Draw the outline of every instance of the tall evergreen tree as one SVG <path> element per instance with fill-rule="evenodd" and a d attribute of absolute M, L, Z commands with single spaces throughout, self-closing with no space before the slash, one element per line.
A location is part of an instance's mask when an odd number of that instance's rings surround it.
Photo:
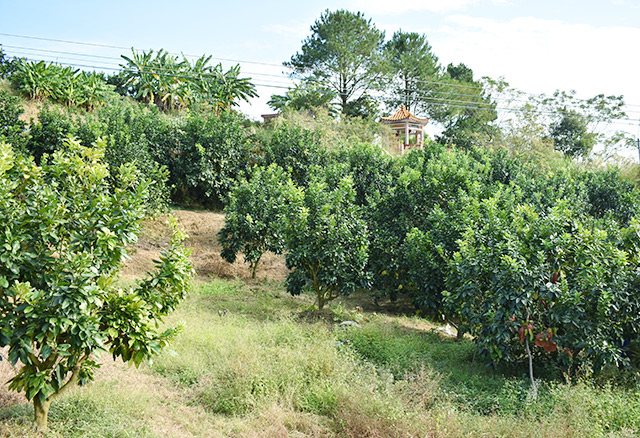
<path fill-rule="evenodd" d="M 355 13 L 343 10 L 331 12 L 327 9 L 311 27 L 311 35 L 304 40 L 301 51 L 292 56 L 291 60 L 283 64 L 292 69 L 292 76 L 312 81 L 325 88 L 337 92 L 343 114 L 348 113 L 350 101 L 358 99 L 369 90 L 375 89 L 387 71 L 382 52 L 385 33 L 376 28 L 371 19 L 367 20 L 361 12 Z"/>
<path fill-rule="evenodd" d="M 394 33 L 392 39 L 385 44 L 385 53 L 389 61 L 392 74 L 392 95 L 386 103 L 390 110 L 394 110 L 402 104 L 411 112 L 418 113 L 429 113 L 431 107 L 429 97 L 432 101 L 442 95 L 442 86 L 438 83 L 441 73 L 438 63 L 438 58 L 433 54 L 432 49 L 425 36 L 414 32 L 404 32 L 400 30 Z"/>

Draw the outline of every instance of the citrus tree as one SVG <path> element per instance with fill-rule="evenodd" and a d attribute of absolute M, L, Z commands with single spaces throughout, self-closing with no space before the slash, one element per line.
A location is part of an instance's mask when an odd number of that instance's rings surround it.
<path fill-rule="evenodd" d="M 459 250 L 452 256 L 445 303 L 453 313 L 457 312 L 472 334 L 480 353 L 492 361 L 513 364 L 526 357 L 539 357 L 543 360 L 557 360 L 566 372 L 578 365 L 598 371 L 608 365 L 629 366 L 629 357 L 624 344 L 638 337 L 638 298 L 633 285 L 637 284 L 637 263 L 632 251 L 622 245 L 616 231 L 610 233 L 601 224 L 588 217 L 576 215 L 566 200 L 558 200 L 555 206 L 541 214 L 528 205 L 515 205 L 504 198 L 493 197 L 482 202 L 480 208 L 481 220 L 467 230 L 459 243 Z M 623 230 L 629 242 L 637 241 L 637 228 L 630 232 Z"/>
<path fill-rule="evenodd" d="M 368 230 L 358 208 L 355 204 L 355 194 L 350 177 L 341 178 L 333 189 L 322 177 L 313 176 L 304 196 L 304 210 L 288 224 L 286 266 L 292 270 L 287 279 L 287 289 L 293 295 L 299 294 L 306 288 L 310 288 L 316 294 L 318 308 L 322 309 L 325 304 L 341 295 L 347 295 L 359 287 L 368 286 L 368 276 L 365 271 L 368 255 Z M 322 173 L 321 169 L 315 167 L 313 173 L 317 175 Z"/>
<path fill-rule="evenodd" d="M 0 144 L 0 221 L 4 224 L 0 233 L 0 347 L 9 347 L 8 360 L 20 370 L 10 381 L 9 389 L 25 393 L 28 400 L 33 400 L 36 426 L 41 430 L 46 430 L 49 407 L 52 402 L 72 386 L 90 381 L 97 364 L 94 359 L 98 353 L 108 351 L 115 357 L 138 364 L 159 351 L 171 338 L 176 329 L 158 332 L 156 324 L 161 317 L 174 309 L 187 290 L 191 268 L 181 241 L 185 236 L 175 228 L 171 244 L 157 262 L 157 272 L 130 288 L 119 288 L 114 283 L 128 246 L 136 241 L 148 188 L 140 183 L 133 165 L 122 165 L 113 186 L 106 182 L 109 172 L 103 161 L 104 142 L 88 149 L 75 141 L 66 140 L 64 147 L 55 152 L 45 165 L 37 166 L 32 159 L 17 154 L 6 144 Z"/>
<path fill-rule="evenodd" d="M 225 216 L 225 225 L 218 235 L 223 248 L 220 256 L 232 264 L 235 260 L 238 252 L 242 251 L 246 262 L 250 263 L 251 274 L 254 279 L 258 263 L 265 252 L 270 251 L 276 254 L 281 254 L 286 248 L 285 229 L 285 222 L 287 218 L 297 216 L 302 208 L 303 192 L 292 181 L 290 176 L 276 164 L 272 164 L 266 168 L 260 167 L 255 168 L 249 180 L 239 182 L 232 190 L 224 210 Z"/>

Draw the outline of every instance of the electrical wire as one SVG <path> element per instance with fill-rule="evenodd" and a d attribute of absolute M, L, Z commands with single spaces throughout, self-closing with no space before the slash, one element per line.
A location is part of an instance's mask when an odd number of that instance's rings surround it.
<path fill-rule="evenodd" d="M 420 101 L 429 105 L 446 107 L 460 109 L 495 112 L 500 111 L 512 113 L 522 113 L 526 112 L 519 108 L 501 107 L 493 103 L 471 102 L 453 99 L 435 98 L 425 98 Z M 203 74 L 196 76 L 183 74 L 169 73 L 162 72 L 157 69 L 149 70 L 130 69 L 119 67 L 115 67 L 104 65 L 89 64 L 67 63 L 60 62 L 59 64 L 74 67 L 113 70 L 111 71 L 145 74 L 186 79 L 216 82 L 221 82 L 212 75 Z M 614 124 L 621 125 L 630 125 L 635 127 L 637 122 L 640 122 L 640 119 L 623 118 L 620 118 L 607 122 L 608 126 Z M 283 89 L 290 90 L 291 87 L 287 85 L 276 84 L 254 83 L 255 87 Z M 557 115 L 557 112 L 549 111 L 535 110 L 534 113 L 542 115 Z M 392 98 L 381 96 L 377 96 L 376 101 L 383 103 L 389 102 Z M 301 91 L 326 92 L 321 90 L 306 90 L 302 87 Z M 41 60 L 26 58 L 27 61 L 39 62 Z M 339 93 L 334 93 L 327 90 L 326 93 L 335 94 L 339 95 Z"/>
<path fill-rule="evenodd" d="M 109 59 L 122 61 L 122 57 L 119 58 L 73 52 L 42 49 L 18 46 L 4 45 L 4 47 L 47 53 L 65 54 L 90 58 Z M 469 88 L 480 90 L 484 89 L 480 86 L 456 84 L 445 82 L 432 81 L 416 79 L 411 82 L 421 83 L 439 86 Z M 450 91 L 429 90 L 430 93 L 446 95 L 447 97 L 452 96 L 469 97 L 476 100 L 480 97 L 476 94 L 455 93 Z M 280 75 L 276 75 L 253 72 L 248 74 L 255 76 L 260 76 L 281 78 L 288 82 L 279 82 L 271 80 L 263 80 L 271 83 L 292 84 L 291 80 L 283 78 L 284 74 Z M 566 109 L 584 109 L 584 106 L 589 104 L 588 100 L 579 99 L 566 105 Z M 514 95 L 501 96 L 491 96 L 494 101 L 506 100 L 510 102 L 518 102 L 531 103 L 529 99 L 524 100 L 512 97 Z M 423 93 L 425 90 L 417 89 L 404 89 L 400 92 L 407 93 Z M 168 68 L 164 70 L 158 66 L 154 66 L 155 72 L 166 72 L 171 70 Z M 42 39 L 38 37 L 31 37 L 0 33 L 0 35 L 7 35 L 27 38 Z M 464 104 L 468 102 L 462 100 L 454 100 L 450 99 L 448 102 Z M 81 43 L 65 40 L 44 39 L 47 40 L 58 41 L 70 43 Z M 640 110 L 626 110 L 626 112 L 633 113 L 640 113 Z M 625 107 L 640 107 L 640 105 L 634 105 L 626 104 Z M 116 68 L 109 66 L 96 66 L 96 68 Z M 77 58 L 64 57 L 68 60 L 77 61 Z M 115 48 L 123 48 L 118 46 L 108 46 Z M 92 43 L 82 43 L 82 44 L 95 45 Z M 60 57 L 56 57 L 56 61 L 59 61 Z M 530 94 L 528 93 L 520 92 L 519 94 Z"/>

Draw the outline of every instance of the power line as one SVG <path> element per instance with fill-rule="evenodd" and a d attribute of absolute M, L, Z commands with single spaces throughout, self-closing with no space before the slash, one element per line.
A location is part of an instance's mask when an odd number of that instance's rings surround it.
<path fill-rule="evenodd" d="M 34 40 L 38 40 L 63 43 L 68 44 L 80 45 L 126 50 L 140 51 L 144 52 L 144 50 L 133 48 L 135 47 L 127 47 L 96 43 L 82 42 L 69 40 L 65 40 L 33 36 L 3 33 L 0 33 L 1 36 L 4 36 Z M 212 59 L 223 61 L 258 65 L 273 66 L 281 68 L 281 64 L 268 63 L 264 62 L 240 60 L 227 58 L 212 57 Z M 198 58 L 201 56 L 172 52 L 166 52 L 173 55 L 182 55 L 194 58 Z"/>
<path fill-rule="evenodd" d="M 436 106 L 481 111 L 501 111 L 513 113 L 525 113 L 526 111 L 518 108 L 500 107 L 491 103 L 484 104 L 477 102 L 470 103 L 466 101 L 438 98 L 426 98 L 421 101 Z M 165 73 L 161 71 L 153 70 L 125 69 L 127 68 L 71 63 L 59 63 L 62 65 L 84 68 L 98 68 L 135 73 L 180 78 L 184 79 L 201 80 L 215 82 L 220 82 L 216 78 L 205 74 L 197 76 L 171 73 Z M 640 122 L 640 119 L 621 118 L 607 122 L 608 125 L 615 124 L 636 126 L 636 122 Z M 290 86 L 259 83 L 254 83 L 253 86 L 289 90 Z M 531 112 L 544 115 L 557 115 L 557 112 L 535 110 Z M 385 103 L 391 99 L 382 96 L 375 99 L 381 103 Z M 309 90 L 301 89 L 304 91 L 325 92 L 321 90 Z M 32 59 L 26 59 L 29 61 L 39 61 Z M 332 92 L 327 91 L 326 93 L 337 94 Z"/>
<path fill-rule="evenodd" d="M 110 59 L 115 60 L 122 61 L 122 57 L 119 58 L 73 52 L 32 48 L 17 46 L 9 46 L 5 45 L 5 47 L 16 48 L 38 52 L 65 54 L 90 58 Z M 454 87 L 466 89 L 485 90 L 482 86 L 466 84 L 458 84 L 447 82 L 443 82 L 423 80 L 417 79 L 412 82 L 441 86 Z M 90 45 L 107 46 L 113 48 L 125 49 L 123 47 L 92 43 L 86 43 L 63 40 L 0 33 L 0 35 L 4 35 L 17 37 L 69 43 L 76 43 L 86 45 Z M 430 93 L 440 94 L 448 97 L 452 96 L 469 97 L 475 99 L 483 97 L 476 94 L 455 93 L 450 91 L 429 90 Z M 524 100 L 509 96 L 501 97 L 503 96 L 493 96 L 494 101 L 506 100 L 510 102 L 521 102 L 530 103 L 530 100 Z M 589 105 L 588 100 L 576 99 L 576 101 L 568 104 L 567 107 L 579 109 L 584 109 L 584 104 Z M 247 73 L 255 76 L 259 76 L 283 78 L 284 75 L 275 75 L 263 73 Z M 424 93 L 424 90 L 418 89 L 404 89 L 403 92 L 414 93 Z M 449 102 L 453 103 L 468 104 L 463 100 L 457 100 L 449 99 Z M 161 72 L 171 71 L 168 69 L 164 69 L 154 66 L 155 70 Z M 94 68 L 100 68 L 115 69 L 113 66 L 94 66 Z M 65 57 L 63 58 L 75 61 L 79 59 Z M 283 83 L 270 80 L 264 80 L 273 83 Z M 630 110 L 626 112 L 635 112 L 640 113 L 640 111 Z M 638 106 L 634 105 L 626 104 L 625 107 Z M 528 94 L 533 95 L 530 93 L 519 92 L 522 94 Z M 476 106 L 482 103 L 475 102 Z M 210 59 L 221 59 L 223 58 L 212 58 Z M 58 61 L 59 57 L 55 59 Z"/>
<path fill-rule="evenodd" d="M 15 34 L 4 33 L 0 33 L 0 35 L 17 38 L 55 42 L 78 45 L 90 46 L 117 49 L 123 50 L 144 51 L 139 49 L 99 43 L 95 43 L 67 40 Z M 484 87 L 481 85 L 446 83 L 436 81 L 420 80 L 415 80 L 415 82 L 433 85 L 445 85 L 451 87 L 465 89 L 484 90 Z M 212 57 L 212 59 L 229 62 L 233 62 L 269 66 L 282 68 L 281 64 L 268 63 L 262 62 Z M 182 53 L 166 52 L 173 55 L 180 55 L 189 57 L 200 58 L 196 55 L 186 55 Z M 640 107 L 640 105 L 634 105 L 626 104 L 625 107 Z M 532 93 L 521 92 L 522 94 L 537 96 Z M 111 57 L 101 57 L 105 58 L 116 59 Z M 586 100 L 580 100 L 578 101 L 586 102 Z M 89 55 L 79 55 L 82 56 L 91 56 Z"/>

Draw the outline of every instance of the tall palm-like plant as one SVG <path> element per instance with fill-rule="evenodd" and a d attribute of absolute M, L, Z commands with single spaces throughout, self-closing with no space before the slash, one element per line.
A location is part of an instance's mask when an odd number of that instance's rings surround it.
<path fill-rule="evenodd" d="M 224 72 L 221 64 L 214 66 L 209 65 L 212 56 L 203 55 L 192 63 L 183 54 L 181 60 L 162 49 L 154 55 L 154 51 L 138 53 L 132 50 L 132 57 L 122 56 L 126 63 L 122 65 L 126 81 L 125 85 L 135 90 L 135 98 L 146 103 L 153 103 L 161 110 L 177 109 L 203 102 L 210 104 L 216 113 L 238 105 L 239 100 L 247 101 L 252 97 L 258 96 L 254 85 L 250 82 L 250 78 L 239 78 L 241 66 L 237 65 Z"/>
<path fill-rule="evenodd" d="M 132 56 L 128 57 L 124 55 L 120 55 L 128 64 L 122 65 L 127 87 L 132 87 L 135 91 L 135 98 L 147 103 L 154 102 L 154 97 L 156 92 L 155 79 L 151 73 L 152 69 L 151 63 L 153 55 L 153 49 L 149 52 L 144 52 L 138 53 L 132 47 Z"/>
<path fill-rule="evenodd" d="M 240 70 L 240 66 L 236 65 L 223 74 L 220 74 L 217 80 L 217 89 L 214 96 L 217 100 L 217 106 L 222 109 L 230 109 L 234 106 L 238 106 L 238 100 L 248 101 L 251 97 L 255 97 L 259 94 L 255 91 L 255 86 L 250 82 L 251 78 L 239 78 Z"/>

